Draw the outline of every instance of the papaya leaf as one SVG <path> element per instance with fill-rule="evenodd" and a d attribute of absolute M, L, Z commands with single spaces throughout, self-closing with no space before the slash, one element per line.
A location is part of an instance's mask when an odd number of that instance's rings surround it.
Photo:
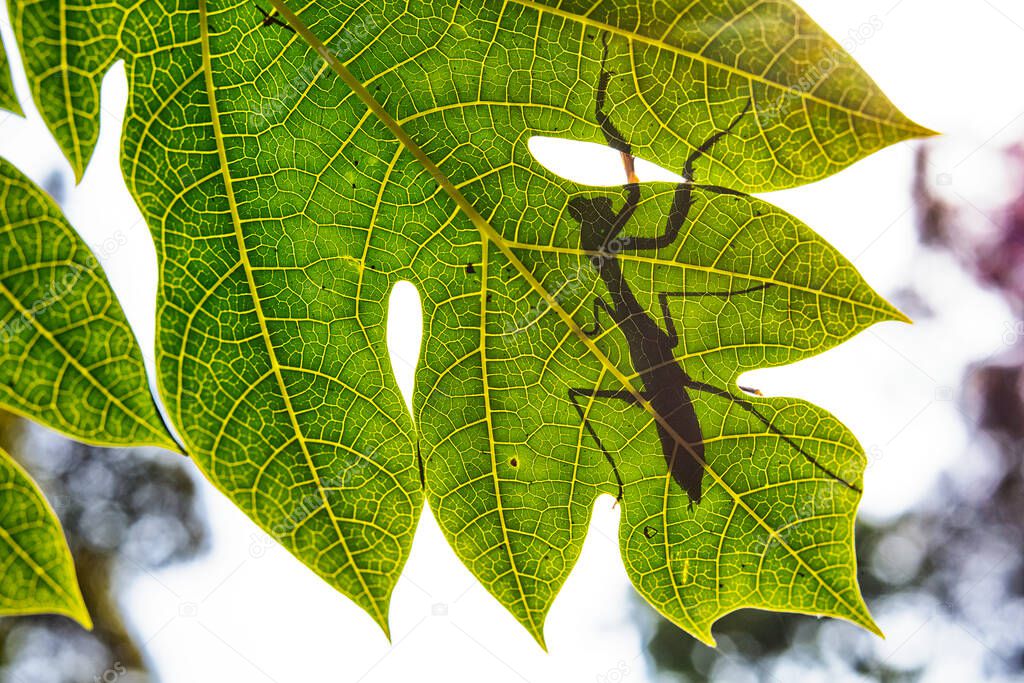
<path fill-rule="evenodd" d="M 78 585 L 71 554 L 56 516 L 31 478 L 6 452 L 0 449 L 0 553 L 2 572 L 0 576 L 0 615 L 6 616 L 51 613 L 70 617 L 89 630 L 93 627 Z"/>
<path fill-rule="evenodd" d="M 147 383 L 142 356 L 127 321 L 96 258 L 66 220 L 52 199 L 8 162 L 0 158 L 0 406 L 33 419 L 78 440 L 101 445 L 150 445 L 178 449 L 162 422 Z"/>
<path fill-rule="evenodd" d="M 7 58 L 3 45 L 0 42 L 0 110 L 5 110 L 20 115 L 23 113 L 15 93 Z"/>
<path fill-rule="evenodd" d="M 124 58 L 130 88 L 122 161 L 126 179 L 152 229 L 159 259 L 157 364 L 161 395 L 190 455 L 214 484 L 313 570 L 364 608 L 386 630 L 390 595 L 405 561 L 424 496 L 458 556 L 542 645 L 544 618 L 579 554 L 595 500 L 602 493 L 622 498 L 621 550 L 630 578 L 647 599 L 673 621 L 708 643 L 715 618 L 744 606 L 841 617 L 876 631 L 857 588 L 852 532 L 865 456 L 851 434 L 826 412 L 795 399 L 765 399 L 735 386 L 743 370 L 788 363 L 831 348 L 877 322 L 903 318 L 865 283 L 852 265 L 801 222 L 745 192 L 775 190 L 821 179 L 894 142 L 929 133 L 903 116 L 850 57 L 790 0 L 665 3 L 538 1 L 319 3 L 258 5 L 248 0 L 62 4 L 63 23 L 47 0 L 12 0 L 12 15 L 36 102 L 75 169 L 90 157 L 103 66 Z M 598 142 L 680 172 L 692 182 L 595 191 L 557 177 L 536 161 L 527 146 L 534 135 Z M 390 369 L 383 328 L 390 289 L 402 279 L 419 288 L 426 328 L 410 417 Z M 68 59 L 74 67 L 61 81 L 52 77 Z"/>

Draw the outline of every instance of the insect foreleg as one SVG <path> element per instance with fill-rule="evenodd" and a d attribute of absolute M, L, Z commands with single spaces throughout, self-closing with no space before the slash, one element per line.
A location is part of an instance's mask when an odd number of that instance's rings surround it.
<path fill-rule="evenodd" d="M 620 238 L 621 250 L 630 252 L 657 251 L 673 243 L 677 238 L 688 217 L 692 201 L 692 183 L 679 183 L 677 187 L 664 232 L 656 237 L 648 237 L 628 236 Z"/>
<path fill-rule="evenodd" d="M 697 187 L 721 194 L 737 196 L 745 196 L 743 193 L 720 186 L 699 186 L 694 184 L 694 163 L 709 151 L 717 142 L 730 133 L 751 108 L 752 101 L 748 99 L 746 106 L 727 128 L 715 134 L 697 148 L 688 158 L 684 165 L 683 177 L 684 181 L 676 186 L 672 205 L 662 234 L 656 237 L 635 237 L 623 238 L 623 249 L 634 252 L 659 250 L 674 243 L 686 222 L 693 203 L 693 188 Z"/>
<path fill-rule="evenodd" d="M 579 397 L 598 398 L 606 398 L 619 399 L 631 404 L 636 404 L 636 399 L 631 392 L 624 390 L 606 390 L 570 388 L 568 395 L 580 417 L 582 423 L 596 443 L 613 469 L 618 487 L 617 499 L 621 501 L 623 497 L 623 480 L 613 459 L 590 422 L 583 407 L 578 401 Z"/>
<path fill-rule="evenodd" d="M 820 463 L 815 457 L 808 453 L 796 442 L 773 425 L 770 419 L 766 416 L 751 402 L 728 391 L 706 383 L 687 378 L 685 385 L 692 389 L 730 400 L 757 418 L 771 432 L 800 454 L 817 469 L 845 487 L 858 493 L 862 492 L 860 488 L 842 478 L 836 473 Z"/>
<path fill-rule="evenodd" d="M 627 196 L 623 206 L 615 217 L 612 231 L 607 238 L 607 242 L 615 241 L 620 248 L 629 244 L 632 238 L 628 238 L 620 239 L 618 235 L 632 216 L 639 204 L 640 198 L 640 191 L 639 184 L 635 182 L 631 182 L 625 185 L 627 192 Z"/>

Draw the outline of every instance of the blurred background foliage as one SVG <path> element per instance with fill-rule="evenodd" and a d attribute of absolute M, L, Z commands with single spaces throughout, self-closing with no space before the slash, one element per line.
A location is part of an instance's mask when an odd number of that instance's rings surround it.
<path fill-rule="evenodd" d="M 206 529 L 196 506 L 194 484 L 181 457 L 155 450 L 97 448 L 75 443 L 7 414 L 0 415 L 0 444 L 19 459 L 37 481 L 60 518 L 72 552 L 85 601 L 94 622 L 93 632 L 87 632 L 70 619 L 54 615 L 0 619 L 0 680 L 4 683 L 79 683 L 95 679 L 130 683 L 149 681 L 144 649 L 124 620 L 118 599 L 119 589 L 137 572 L 151 572 L 172 563 L 194 558 L 203 546 Z"/>

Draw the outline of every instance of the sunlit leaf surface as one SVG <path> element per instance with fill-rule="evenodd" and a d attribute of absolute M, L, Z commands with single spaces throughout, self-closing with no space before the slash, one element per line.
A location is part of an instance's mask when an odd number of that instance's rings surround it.
<path fill-rule="evenodd" d="M 752 396 L 734 384 L 743 370 L 789 363 L 834 346 L 876 322 L 900 318 L 839 254 L 793 217 L 738 192 L 775 190 L 823 178 L 888 144 L 927 133 L 900 114 L 847 54 L 789 0 L 701 0 L 683 3 L 434 1 L 294 4 L 283 15 L 245 0 L 60 4 L 15 1 L 12 13 L 37 102 L 79 174 L 96 140 L 99 77 L 114 59 L 126 60 L 130 91 L 122 166 L 151 227 L 159 256 L 158 365 L 162 396 L 187 449 L 212 482 L 316 572 L 363 607 L 386 630 L 389 598 L 407 555 L 424 495 L 457 554 L 541 643 L 544 618 L 579 554 L 597 495 L 622 493 L 622 556 L 635 586 L 669 618 L 705 641 L 717 616 L 744 606 L 838 616 L 874 629 L 856 585 L 852 529 L 865 459 L 855 439 L 834 418 L 805 402 Z M 596 226 L 570 207 L 611 210 L 633 201 L 625 189 L 592 191 L 555 176 L 531 156 L 527 141 L 537 135 L 607 143 L 597 112 L 602 69 L 609 73 L 603 113 L 632 153 L 714 187 L 647 186 L 622 232 L 628 248 L 598 258 L 582 239 Z M 425 309 L 425 330 L 412 417 L 407 413 L 390 368 L 384 330 L 388 294 L 400 279 L 416 284 Z M 588 338 L 596 296 L 628 315 Z M 679 232 L 657 250 L 639 247 L 675 222 Z M 676 404 L 655 399 L 655 385 L 671 387 Z"/>

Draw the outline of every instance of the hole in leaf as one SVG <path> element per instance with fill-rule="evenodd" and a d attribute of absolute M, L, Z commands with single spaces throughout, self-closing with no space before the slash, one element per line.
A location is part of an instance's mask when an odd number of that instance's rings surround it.
<path fill-rule="evenodd" d="M 597 186 L 621 186 L 625 181 L 621 156 L 619 152 L 606 145 L 575 140 L 542 136 L 534 136 L 529 139 L 528 148 L 538 163 L 559 177 L 584 185 Z M 660 181 L 677 183 L 683 180 L 681 176 L 639 157 L 636 161 L 636 173 L 641 182 Z"/>
<path fill-rule="evenodd" d="M 386 329 L 387 333 L 387 346 L 393 372 L 400 390 L 411 413 L 415 378 L 415 371 L 423 334 L 423 313 L 419 295 L 414 285 L 406 281 L 399 281 L 393 288 L 388 300 Z"/>

